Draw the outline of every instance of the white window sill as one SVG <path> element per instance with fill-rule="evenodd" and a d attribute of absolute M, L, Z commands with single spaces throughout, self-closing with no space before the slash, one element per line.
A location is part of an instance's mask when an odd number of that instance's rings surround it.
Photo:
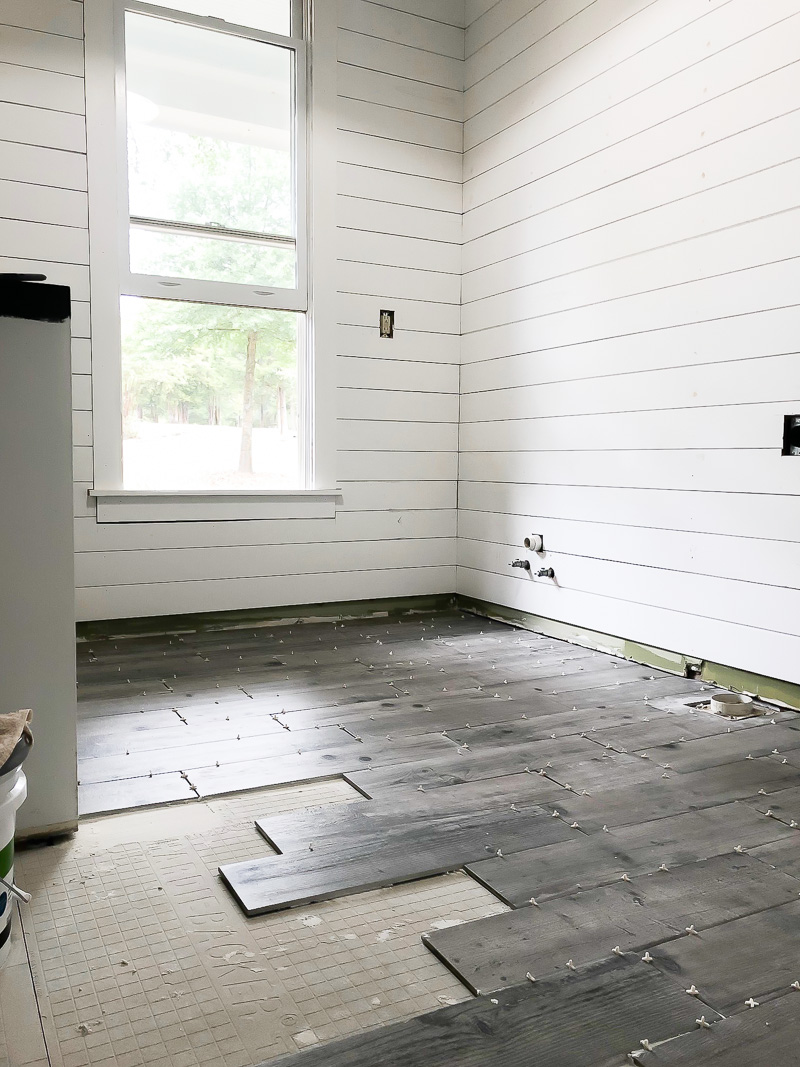
<path fill-rule="evenodd" d="M 107 523 L 222 521 L 335 518 L 337 503 L 341 497 L 341 489 L 230 491 L 156 491 L 88 490 L 88 497 L 96 501 L 98 522 Z"/>

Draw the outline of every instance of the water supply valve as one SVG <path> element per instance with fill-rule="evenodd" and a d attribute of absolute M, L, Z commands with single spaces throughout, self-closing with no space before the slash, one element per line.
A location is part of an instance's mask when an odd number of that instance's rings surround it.
<path fill-rule="evenodd" d="M 510 567 L 522 569 L 526 571 L 531 571 L 531 566 L 530 561 L 520 559 L 516 559 L 509 564 Z"/>
<path fill-rule="evenodd" d="M 551 567 L 549 568 L 542 568 L 536 572 L 536 577 L 553 579 L 555 575 L 554 569 Z"/>

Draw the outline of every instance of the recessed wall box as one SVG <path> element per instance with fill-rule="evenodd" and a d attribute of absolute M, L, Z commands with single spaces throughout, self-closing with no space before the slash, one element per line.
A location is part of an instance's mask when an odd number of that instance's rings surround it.
<path fill-rule="evenodd" d="M 800 456 L 800 415 L 788 415 L 784 417 L 784 428 L 782 456 Z"/>

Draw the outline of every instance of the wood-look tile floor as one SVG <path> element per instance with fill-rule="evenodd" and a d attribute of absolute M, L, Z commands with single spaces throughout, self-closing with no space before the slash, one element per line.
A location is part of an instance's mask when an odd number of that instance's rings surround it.
<path fill-rule="evenodd" d="M 301 1054 L 297 1064 L 471 1065 L 490 1063 L 615 1067 L 634 1049 L 640 1062 L 685 1062 L 694 1047 L 716 1064 L 743 1064 L 741 1048 L 757 1049 L 760 1033 L 771 1060 L 798 1064 L 798 1030 L 779 1002 L 800 992 L 800 935 L 793 934 L 800 907 L 800 715 L 779 711 L 737 722 L 711 715 L 706 688 L 699 683 L 456 612 L 99 641 L 79 646 L 81 810 L 96 813 L 179 800 L 203 804 L 216 795 L 307 781 L 353 787 L 362 799 L 323 807 L 295 805 L 285 815 L 249 806 L 261 837 L 249 834 L 244 855 L 222 828 L 211 852 L 244 915 L 279 920 L 264 913 L 340 898 L 344 907 L 369 892 L 465 869 L 474 888 L 494 894 L 496 914 L 421 931 L 430 960 L 478 995 L 472 1000 Z M 769 1019 L 760 1030 L 756 1009 L 769 1004 Z M 335 953 L 326 978 L 337 983 Z M 735 1027 L 726 1017 L 753 1013 Z"/>

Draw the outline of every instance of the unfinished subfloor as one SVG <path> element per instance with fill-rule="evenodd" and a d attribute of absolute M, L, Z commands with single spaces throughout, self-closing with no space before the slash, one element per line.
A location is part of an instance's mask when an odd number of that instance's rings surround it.
<path fill-rule="evenodd" d="M 711 715 L 701 684 L 458 612 L 96 640 L 79 646 L 81 831 L 73 840 L 21 850 L 16 879 L 34 894 L 0 985 L 7 1062 L 15 1067 L 252 1065 L 289 1055 L 308 1067 L 369 1064 L 615 1067 L 634 1052 L 641 1063 L 800 1064 L 800 779 L 800 716 L 784 710 L 734 722 Z"/>

